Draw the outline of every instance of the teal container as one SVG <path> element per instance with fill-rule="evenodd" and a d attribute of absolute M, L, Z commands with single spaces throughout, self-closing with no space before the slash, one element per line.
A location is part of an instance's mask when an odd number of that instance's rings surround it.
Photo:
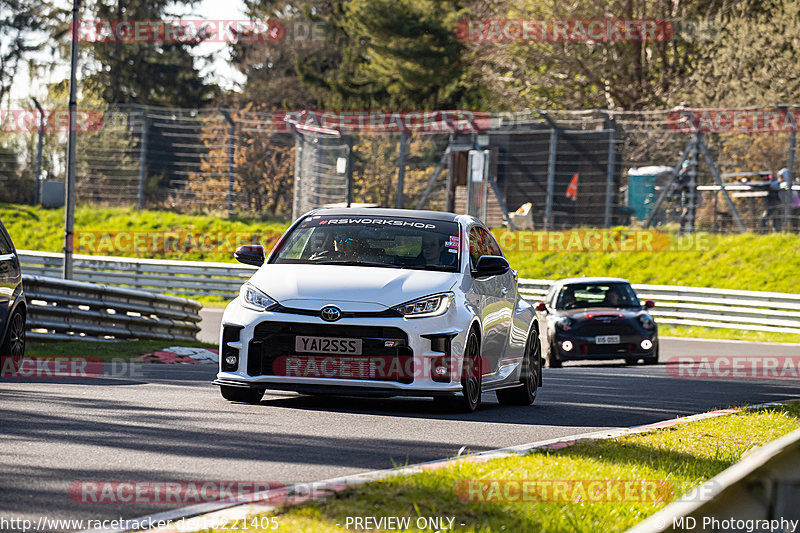
<path fill-rule="evenodd" d="M 669 167 L 664 167 L 650 166 L 652 167 L 631 168 L 628 172 L 628 186 L 626 192 L 626 205 L 633 210 L 632 216 L 641 221 L 647 218 L 650 214 L 657 199 L 656 186 L 657 181 L 656 177 L 661 174 L 673 170 Z"/>

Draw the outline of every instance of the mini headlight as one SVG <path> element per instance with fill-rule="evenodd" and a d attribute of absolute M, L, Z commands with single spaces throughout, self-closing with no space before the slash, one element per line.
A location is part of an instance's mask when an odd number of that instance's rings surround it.
<path fill-rule="evenodd" d="M 560 329 L 564 331 L 567 331 L 572 328 L 573 322 L 569 317 L 564 316 L 557 321 L 556 324 Z"/>
<path fill-rule="evenodd" d="M 248 283 L 244 284 L 240 290 L 240 296 L 242 304 L 244 307 L 258 311 L 263 311 L 276 304 L 276 301 L 271 298 Z"/>
<path fill-rule="evenodd" d="M 649 315 L 644 314 L 639 316 L 639 320 L 643 328 L 648 329 L 653 329 L 654 327 L 654 323 L 652 319 Z"/>
<path fill-rule="evenodd" d="M 455 295 L 451 292 L 428 296 L 398 305 L 392 308 L 405 317 L 412 318 L 420 318 L 425 317 L 438 316 L 446 312 Z"/>

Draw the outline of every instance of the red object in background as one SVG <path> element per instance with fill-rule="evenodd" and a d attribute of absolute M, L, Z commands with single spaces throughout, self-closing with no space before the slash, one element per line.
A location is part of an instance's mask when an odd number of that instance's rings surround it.
<path fill-rule="evenodd" d="M 565 196 L 567 199 L 576 200 L 578 192 L 578 173 L 575 173 L 572 178 L 568 187 L 567 188 Z"/>

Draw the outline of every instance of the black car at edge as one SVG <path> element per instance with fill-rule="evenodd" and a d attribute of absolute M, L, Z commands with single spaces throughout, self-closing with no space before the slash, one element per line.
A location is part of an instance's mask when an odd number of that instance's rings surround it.
<path fill-rule="evenodd" d="M 628 281 L 624 279 L 605 277 L 561 279 L 552 285 L 543 302 L 539 302 L 536 307 L 540 328 L 545 361 L 548 367 L 560 367 L 563 361 L 622 359 L 631 364 L 641 360 L 646 364 L 657 364 L 659 355 L 658 331 L 656 323 L 648 311 L 655 304 L 649 299 L 643 305 Z"/>
<path fill-rule="evenodd" d="M 12 371 L 16 372 L 24 354 L 25 346 L 25 329 L 27 308 L 22 283 L 20 263 L 12 241 L 1 220 L 0 223 L 0 360 L 2 364 L 2 374 Z M 9 366 L 9 361 L 13 366 L 13 371 Z"/>

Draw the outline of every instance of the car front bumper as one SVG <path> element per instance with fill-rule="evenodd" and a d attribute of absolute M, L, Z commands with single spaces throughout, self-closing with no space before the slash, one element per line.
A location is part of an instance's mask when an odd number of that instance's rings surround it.
<path fill-rule="evenodd" d="M 571 336 L 562 334 L 556 334 L 554 346 L 557 352 L 557 358 L 562 361 L 573 360 L 586 360 L 593 359 L 602 360 L 628 358 L 651 358 L 657 356 L 658 344 L 657 334 L 652 336 L 635 334 L 627 335 L 620 335 L 620 342 L 616 344 L 596 344 L 596 336 Z M 563 350 L 563 341 L 569 341 L 573 344 L 571 350 Z M 652 344 L 651 348 L 647 349 L 642 348 L 641 343 L 645 340 L 649 340 Z"/>
<path fill-rule="evenodd" d="M 455 300 L 445 313 L 437 317 L 407 318 L 390 316 L 343 318 L 333 323 L 324 321 L 317 315 L 251 310 L 240 305 L 237 297 L 225 310 L 220 333 L 220 370 L 214 383 L 222 386 L 348 395 L 363 394 L 426 396 L 449 395 L 461 392 L 461 364 L 466 335 L 472 316 L 467 307 Z M 330 354 L 300 354 L 293 351 L 293 334 L 299 332 L 327 337 L 360 338 L 351 332 L 382 331 L 389 333 L 383 337 L 401 340 L 395 356 L 390 355 L 391 349 L 383 350 L 377 342 L 385 340 L 369 334 L 364 341 L 364 351 L 361 356 L 342 355 L 340 360 L 348 360 L 348 366 L 337 362 L 339 370 L 347 368 L 355 377 L 348 377 L 341 370 L 327 375 L 324 369 L 333 367 L 331 360 L 341 357 Z M 364 365 L 356 364 L 359 357 L 370 358 L 369 346 L 376 347 L 383 359 L 397 363 L 403 370 L 399 379 L 382 374 L 379 379 L 370 379 L 363 374 Z M 432 337 L 449 338 L 450 372 L 446 381 L 434 380 L 430 370 L 435 361 L 447 356 L 447 352 L 434 350 Z M 313 359 L 320 375 L 310 375 L 302 371 L 289 372 L 289 359 L 295 362 Z M 232 353 L 238 356 L 236 369 L 225 369 L 225 357 Z M 237 340 L 232 340 L 233 331 L 238 329 Z M 266 330 L 278 333 L 264 337 Z M 346 309 L 346 304 L 341 303 L 339 308 Z"/>

